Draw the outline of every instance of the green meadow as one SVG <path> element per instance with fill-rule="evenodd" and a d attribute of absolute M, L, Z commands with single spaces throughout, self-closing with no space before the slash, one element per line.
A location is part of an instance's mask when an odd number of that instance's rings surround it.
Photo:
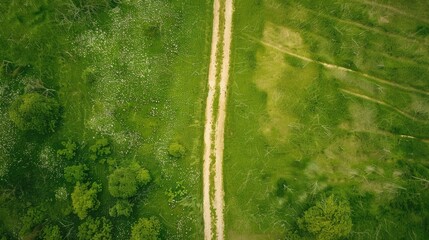
<path fill-rule="evenodd" d="M 0 86 L 0 165 L 0 236 L 6 239 L 53 239 L 46 232 L 53 227 L 59 229 L 61 239 L 130 239 L 131 227 L 141 218 L 156 218 L 160 225 L 158 237 L 165 239 L 202 239 L 202 201 L 201 168 L 203 112 L 210 47 L 212 10 L 212 1 L 160 1 L 156 0 L 128 1 L 103 0 L 83 1 L 76 0 L 64 1 L 49 0 L 43 1 L 14 0 L 0 3 L 0 46 L 1 67 Z M 61 104 L 61 118 L 53 133 L 41 134 L 31 131 L 20 131 L 10 119 L 8 110 L 21 95 L 34 92 L 55 99 Z M 131 204 L 131 213 L 115 217 L 109 213 L 120 198 L 113 197 L 109 190 L 109 176 L 117 169 L 125 169 L 136 164 L 149 172 L 151 181 L 125 200 Z M 101 189 L 97 194 L 98 205 L 94 204 L 84 221 L 74 213 L 72 198 L 76 183 L 66 181 L 66 167 L 84 165 L 88 168 L 81 182 L 98 183 Z M 84 235 L 79 231 L 84 222 L 105 217 L 110 224 L 109 235 Z M 74 156 L 66 159 L 57 153 L 68 140 L 75 144 Z M 107 142 L 101 155 L 93 158 L 94 145 L 101 140 Z M 173 156 L 168 149 L 173 142 L 185 149 L 184 154 Z"/>
<path fill-rule="evenodd" d="M 319 203 L 326 204 L 329 195 L 348 204 L 352 225 L 346 239 L 425 239 L 429 233 L 428 183 L 429 125 L 429 71 L 428 4 L 424 1 L 367 1 L 297 1 L 235 1 L 232 60 L 225 142 L 224 176 L 225 182 L 225 235 L 227 239 L 285 239 L 334 239 L 319 234 L 317 229 L 303 226 L 302 221 L 311 208 Z"/>

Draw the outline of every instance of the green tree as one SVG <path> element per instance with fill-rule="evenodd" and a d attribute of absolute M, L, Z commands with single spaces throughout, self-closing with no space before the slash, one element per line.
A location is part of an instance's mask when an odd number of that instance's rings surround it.
<path fill-rule="evenodd" d="M 169 155 L 175 157 L 175 158 L 179 158 L 183 157 L 186 151 L 184 146 L 177 142 L 175 142 L 169 145 L 168 151 Z"/>
<path fill-rule="evenodd" d="M 59 227 L 56 225 L 52 226 L 50 225 L 43 227 L 42 238 L 44 240 L 59 240 L 63 239 L 61 235 L 61 233 Z"/>
<path fill-rule="evenodd" d="M 96 141 L 89 149 L 91 154 L 90 157 L 91 160 L 100 160 L 104 159 L 110 155 L 111 153 L 111 149 L 109 141 L 105 138 L 103 138 L 96 140 Z"/>
<path fill-rule="evenodd" d="M 151 180 L 151 178 L 150 174 L 148 170 L 144 168 L 141 168 L 136 171 L 136 175 L 137 181 L 140 186 L 144 186 L 148 184 Z"/>
<path fill-rule="evenodd" d="M 134 196 L 137 193 L 138 185 L 135 171 L 133 171 L 129 168 L 117 168 L 108 178 L 108 189 L 112 196 L 117 197 L 126 198 Z"/>
<path fill-rule="evenodd" d="M 21 96 L 14 101 L 11 106 L 9 113 L 10 118 L 20 130 L 25 131 L 34 131 L 38 133 L 43 134 L 47 133 L 54 132 L 60 118 L 60 107 L 59 103 L 55 99 L 36 93 L 29 93 Z"/>
<path fill-rule="evenodd" d="M 46 216 L 46 213 L 44 208 L 36 207 L 29 207 L 25 215 L 21 217 L 21 228 L 19 232 L 19 237 L 24 237 L 28 234 L 38 225 L 42 223 Z"/>
<path fill-rule="evenodd" d="M 116 204 L 111 208 L 109 210 L 109 215 L 112 217 L 117 217 L 122 216 L 129 217 L 132 212 L 133 204 L 132 204 L 127 200 L 118 200 Z"/>
<path fill-rule="evenodd" d="M 351 214 L 351 210 L 349 205 L 347 201 L 341 200 L 336 200 L 333 195 L 319 202 L 314 206 L 305 211 L 303 216 L 298 220 L 298 224 L 301 229 L 305 230 L 314 235 L 316 239 L 323 240 L 330 240 L 339 239 L 347 236 L 350 232 L 352 228 Z"/>
<path fill-rule="evenodd" d="M 93 218 L 89 217 L 87 220 L 78 227 L 78 233 L 77 235 L 79 240 L 108 240 L 112 239 L 111 233 L 112 229 L 112 225 L 110 221 L 104 217 L 98 218 Z"/>
<path fill-rule="evenodd" d="M 64 148 L 57 151 L 57 156 L 67 160 L 71 160 L 75 157 L 77 148 L 77 144 L 73 142 L 70 140 L 66 141 L 68 142 L 63 141 L 61 144 L 62 144 Z"/>
<path fill-rule="evenodd" d="M 156 240 L 160 239 L 160 234 L 161 226 L 159 220 L 154 217 L 149 218 L 151 219 L 144 218 L 140 218 L 132 227 L 131 232 L 131 240 L 142 240 L 140 239 L 149 240 Z"/>
<path fill-rule="evenodd" d="M 101 190 L 101 186 L 95 182 L 90 185 L 89 183 L 83 184 L 78 182 L 75 187 L 73 193 L 71 194 L 72 204 L 74 211 L 80 219 L 86 218 L 89 210 L 95 210 L 99 207 L 100 203 L 97 199 L 97 195 Z"/>
<path fill-rule="evenodd" d="M 76 165 L 68 166 L 64 168 L 64 176 L 67 182 L 73 183 L 80 182 L 81 182 L 86 179 L 87 175 L 88 168 L 86 165 L 82 164 L 78 165 Z"/>

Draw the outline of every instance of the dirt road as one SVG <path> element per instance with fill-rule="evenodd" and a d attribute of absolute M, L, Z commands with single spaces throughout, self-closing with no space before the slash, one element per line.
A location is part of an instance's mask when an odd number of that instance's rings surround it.
<path fill-rule="evenodd" d="M 209 89 L 206 104 L 204 138 L 204 153 L 203 176 L 203 203 L 204 235 L 206 240 L 210 240 L 213 238 L 224 240 L 224 220 L 223 213 L 224 209 L 223 170 L 223 161 L 224 135 L 226 112 L 227 90 L 229 76 L 230 54 L 233 6 L 232 0 L 214 0 L 213 11 L 213 25 L 210 64 L 209 68 L 208 85 Z M 218 97 L 218 107 L 215 106 L 215 98 Z M 220 26 L 221 21 L 225 25 Z M 213 109 L 217 109 L 216 115 Z M 223 7 L 221 12 L 221 2 Z M 221 48 L 218 47 L 221 42 Z M 214 186 L 210 185 L 214 182 Z M 219 20 L 222 16 L 222 21 Z M 214 195 L 212 190 L 214 188 Z"/>

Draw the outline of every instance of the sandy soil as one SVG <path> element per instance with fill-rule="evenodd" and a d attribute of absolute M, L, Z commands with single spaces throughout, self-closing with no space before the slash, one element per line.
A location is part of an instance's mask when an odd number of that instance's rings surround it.
<path fill-rule="evenodd" d="M 203 206 L 204 228 L 204 235 L 206 240 L 211 240 L 213 237 L 213 232 L 215 229 L 217 239 L 224 239 L 224 216 L 223 218 L 224 206 L 223 173 L 223 162 L 224 134 L 226 113 L 227 89 L 229 74 L 231 36 L 232 30 L 232 19 L 233 7 L 232 0 L 225 0 L 224 26 L 219 26 L 219 19 L 221 15 L 219 9 L 221 0 L 214 0 L 212 42 L 208 81 L 209 89 L 206 104 L 206 110 L 205 115 L 206 119 L 204 133 L 204 153 L 203 176 Z M 216 63 L 216 55 L 218 51 L 219 33 L 219 27 L 224 27 L 221 68 L 220 74 L 219 89 L 216 85 L 216 74 L 218 66 Z M 215 162 L 214 181 L 214 196 L 210 196 L 210 179 L 212 173 L 210 167 L 213 154 Z M 219 97 L 217 117 L 215 122 L 214 115 L 215 104 L 214 100 L 217 90 L 219 91 Z M 217 219 L 213 224 L 212 219 Z M 213 207 L 214 212 L 210 211 Z M 212 214 L 216 215 L 213 218 Z"/>

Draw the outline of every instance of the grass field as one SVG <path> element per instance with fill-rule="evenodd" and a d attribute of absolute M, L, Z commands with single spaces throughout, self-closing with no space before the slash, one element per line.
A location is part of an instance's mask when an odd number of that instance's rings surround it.
<path fill-rule="evenodd" d="M 108 216 L 109 209 L 116 202 L 107 189 L 107 177 L 111 171 L 106 165 L 88 160 L 87 148 L 103 136 L 111 141 L 116 166 L 128 166 L 132 161 L 136 161 L 149 170 L 153 180 L 148 187 L 130 200 L 134 204 L 133 213 L 129 218 L 112 218 L 114 239 L 129 239 L 130 225 L 140 217 L 156 216 L 162 223 L 162 239 L 202 239 L 202 200 L 201 167 L 203 115 L 210 41 L 212 1 L 125 1 L 98 9 L 90 15 L 69 19 L 65 9 L 63 18 L 58 16 L 55 8 L 62 9 L 62 1 L 49 1 L 45 4 L 22 0 L 0 4 L 6 14 L 0 20 L 9 24 L 13 34 L 7 39 L 6 34 L 0 38 L 4 47 L 1 53 L 4 74 L 0 82 L 1 96 L 1 154 L 2 198 L 0 202 L 0 233 L 15 239 L 23 225 L 23 216 L 29 207 L 47 208 L 46 215 L 49 223 L 61 225 L 61 233 L 73 240 L 80 222 L 75 215 L 71 214 L 70 197 L 65 204 L 55 201 L 55 190 L 65 186 L 69 194 L 74 189 L 63 180 L 63 167 L 79 162 L 89 164 L 91 180 L 102 184 L 102 191 L 98 196 L 102 206 L 90 215 L 96 216 Z M 23 87 L 32 79 L 42 79 L 45 85 L 53 89 L 63 108 L 62 124 L 54 134 L 41 140 L 38 136 L 22 135 L 9 120 L 7 109 L 13 99 L 23 91 Z M 55 153 L 61 141 L 69 139 L 77 142 L 79 147 L 78 156 L 73 162 L 66 162 L 56 159 Z M 185 156 L 179 159 L 169 156 L 167 149 L 172 142 L 178 142 L 186 148 Z M 11 37 L 19 38 L 25 35 L 27 39 L 16 42 L 10 42 Z M 26 50 L 20 49 L 27 41 L 31 43 Z M 177 194 L 171 198 L 169 192 Z M 9 31 L 2 27 L 2 33 Z M 19 5 L 28 6 L 24 10 Z"/>
<path fill-rule="evenodd" d="M 320 198 L 333 194 L 344 197 L 351 203 L 353 227 L 349 239 L 424 239 L 428 234 L 427 178 L 429 177 L 427 156 L 429 152 L 429 86 L 427 65 L 429 58 L 427 29 L 429 5 L 423 1 L 416 1 L 412 4 L 404 1 L 362 2 L 322 1 L 255 1 L 235 2 L 233 49 L 225 147 L 225 173 L 226 235 L 228 239 L 273 239 L 311 236 L 298 230 L 297 219 Z"/>

